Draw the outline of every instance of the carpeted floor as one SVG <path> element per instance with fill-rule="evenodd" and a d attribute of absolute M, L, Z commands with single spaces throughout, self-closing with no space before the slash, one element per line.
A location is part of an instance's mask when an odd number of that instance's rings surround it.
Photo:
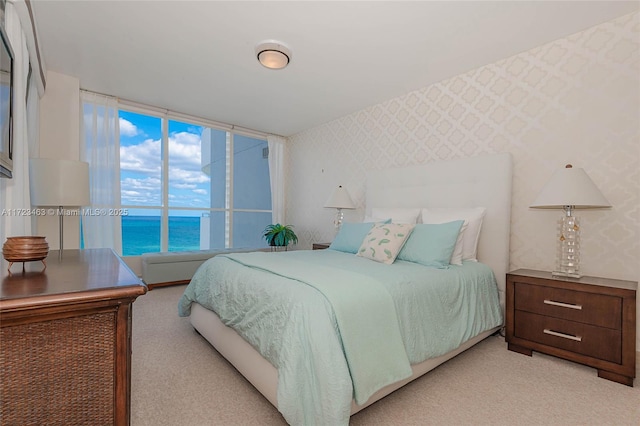
<path fill-rule="evenodd" d="M 536 353 L 530 357 L 508 351 L 502 337 L 490 337 L 467 351 L 352 417 L 351 425 L 640 425 L 640 378 L 635 380 L 635 389 L 598 378 L 595 369 Z M 185 286 L 154 289 L 134 302 L 133 325 L 132 386 L 132 426 L 233 425 L 286 425 L 280 413 L 201 337 L 192 328 L 187 318 L 177 317 L 177 302 Z M 637 369 L 640 377 L 640 358 Z"/>

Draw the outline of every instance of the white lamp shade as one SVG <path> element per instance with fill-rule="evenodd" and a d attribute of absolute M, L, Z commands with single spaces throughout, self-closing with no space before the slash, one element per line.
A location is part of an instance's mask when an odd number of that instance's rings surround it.
<path fill-rule="evenodd" d="M 89 163 L 78 161 L 41 158 L 30 159 L 30 184 L 31 204 L 35 206 L 64 206 L 73 207 L 88 206 L 90 202 L 89 179 Z"/>
<path fill-rule="evenodd" d="M 352 200 L 347 190 L 341 186 L 338 186 L 333 192 L 329 198 L 326 202 L 324 207 L 327 208 L 350 209 L 355 209 L 355 205 Z"/>
<path fill-rule="evenodd" d="M 582 168 L 573 168 L 570 164 L 566 167 L 557 171 L 543 189 L 530 207 L 535 208 L 562 208 L 565 206 L 570 206 L 583 209 L 594 208 L 610 207 L 611 205 L 594 183 Z"/>

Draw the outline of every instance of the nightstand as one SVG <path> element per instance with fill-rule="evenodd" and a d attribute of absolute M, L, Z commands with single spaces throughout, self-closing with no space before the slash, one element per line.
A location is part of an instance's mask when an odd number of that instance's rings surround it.
<path fill-rule="evenodd" d="M 329 246 L 332 244 L 330 243 L 313 243 L 312 245 L 312 249 L 315 250 L 321 250 L 329 248 Z"/>
<path fill-rule="evenodd" d="M 636 323 L 636 300 L 637 282 L 584 276 L 579 279 L 555 277 L 549 272 L 522 269 L 506 274 L 506 339 L 509 350 L 532 356 L 532 350 L 555 356 L 596 368 L 600 377 L 631 386 L 635 377 Z"/>

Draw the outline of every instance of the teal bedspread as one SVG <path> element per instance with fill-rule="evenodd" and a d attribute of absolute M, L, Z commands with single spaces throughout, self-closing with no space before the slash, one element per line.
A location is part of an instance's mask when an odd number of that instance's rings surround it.
<path fill-rule="evenodd" d="M 331 250 L 217 256 L 205 262 L 197 272 L 178 303 L 179 315 L 188 316 L 193 301 L 215 312 L 226 325 L 233 328 L 278 369 L 278 408 L 288 422 L 297 425 L 348 425 L 352 397 L 360 404 L 377 388 L 406 375 L 406 360 L 413 364 L 441 355 L 456 348 L 469 339 L 502 323 L 497 287 L 489 266 L 474 262 L 447 269 L 435 269 L 408 262 L 398 261 L 391 265 L 380 264 L 354 255 Z M 392 359 L 391 367 L 382 357 L 377 361 L 371 352 L 387 354 Z M 390 344 L 394 339 L 401 340 L 403 348 Z M 376 306 L 368 312 L 364 308 L 373 300 Z M 380 343 L 377 349 L 370 346 L 376 339 Z M 366 371 L 376 367 L 379 371 Z M 391 311 L 397 318 L 390 318 Z"/>
<path fill-rule="evenodd" d="M 225 256 L 245 266 L 258 269 L 309 285 L 321 292 L 330 303 L 334 313 L 343 349 L 352 381 L 356 403 L 363 404 L 378 390 L 387 385 L 404 379 L 410 376 L 412 372 L 402 341 L 393 299 L 382 283 L 372 277 L 356 272 L 327 266 L 322 256 L 305 256 L 300 259 L 296 256 L 275 256 L 271 253 L 255 252 L 254 253 L 232 254 Z M 380 341 L 384 341 L 386 345 L 380 345 Z"/>

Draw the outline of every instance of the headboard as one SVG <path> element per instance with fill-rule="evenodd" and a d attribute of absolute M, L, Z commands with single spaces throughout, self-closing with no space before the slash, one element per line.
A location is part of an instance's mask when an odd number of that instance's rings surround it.
<path fill-rule="evenodd" d="M 434 162 L 413 166 L 369 172 L 366 185 L 366 214 L 370 215 L 372 207 L 485 207 L 486 211 L 481 230 L 478 248 L 478 259 L 493 268 L 500 291 L 503 305 L 506 276 L 509 266 L 510 225 L 512 174 L 512 159 L 510 153 L 502 153 L 438 162 Z"/>

